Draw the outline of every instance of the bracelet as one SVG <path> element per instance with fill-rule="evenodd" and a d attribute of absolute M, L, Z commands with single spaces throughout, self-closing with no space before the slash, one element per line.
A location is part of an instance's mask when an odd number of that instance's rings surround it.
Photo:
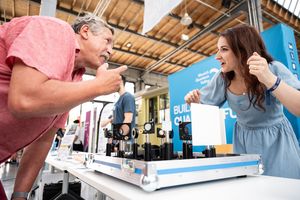
<path fill-rule="evenodd" d="M 281 80 L 278 76 L 275 83 L 273 86 L 267 90 L 268 93 L 273 92 L 279 85 L 281 81 Z"/>
<path fill-rule="evenodd" d="M 11 200 L 13 200 L 15 198 L 24 198 L 26 200 L 28 199 L 29 192 L 13 192 L 11 196 Z"/>

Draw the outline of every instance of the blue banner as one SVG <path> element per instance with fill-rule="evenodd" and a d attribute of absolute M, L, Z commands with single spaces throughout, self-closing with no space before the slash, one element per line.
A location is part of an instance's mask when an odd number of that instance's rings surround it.
<path fill-rule="evenodd" d="M 172 122 L 172 126 L 174 133 L 174 139 L 173 139 L 175 151 L 182 151 L 182 143 L 179 139 L 179 135 L 178 126 L 179 121 L 186 122 L 191 121 L 190 114 L 190 107 L 184 102 L 184 97 L 189 91 L 197 88 L 200 89 L 207 84 L 210 79 L 214 76 L 214 74 L 220 70 L 220 63 L 212 56 L 202 61 L 197 63 L 190 66 L 186 69 L 173 74 L 168 77 L 169 84 L 170 104 L 170 114 Z M 235 113 L 230 109 L 226 102 L 223 107 L 226 117 L 226 129 L 227 143 L 232 143 L 232 135 L 233 127 L 236 117 Z M 194 149 L 195 151 L 199 151 L 201 149 L 195 146 Z"/>

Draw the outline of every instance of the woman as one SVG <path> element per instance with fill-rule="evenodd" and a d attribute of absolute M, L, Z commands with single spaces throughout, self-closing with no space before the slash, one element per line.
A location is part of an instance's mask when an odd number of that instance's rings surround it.
<path fill-rule="evenodd" d="M 194 90 L 190 92 L 185 96 L 185 100 L 188 104 L 193 103 L 198 103 L 222 106 L 226 100 L 233 111 L 237 112 L 237 121 L 234 128 L 233 141 L 234 153 L 261 154 L 264 166 L 264 175 L 278 176 L 292 178 L 300 178 L 300 152 L 299 145 L 290 123 L 284 115 L 282 105 L 276 98 L 275 94 L 278 87 L 282 87 L 283 81 L 287 84 L 297 89 L 300 89 L 300 83 L 286 67 L 279 62 L 273 60 L 271 56 L 267 53 L 263 40 L 254 28 L 246 25 L 242 25 L 237 27 L 229 29 L 221 33 L 218 43 L 218 51 L 215 58 L 221 63 L 221 71 L 214 76 L 208 85 L 200 90 Z M 281 102 L 285 105 L 286 101 Z M 292 109 L 292 105 L 288 108 Z"/>

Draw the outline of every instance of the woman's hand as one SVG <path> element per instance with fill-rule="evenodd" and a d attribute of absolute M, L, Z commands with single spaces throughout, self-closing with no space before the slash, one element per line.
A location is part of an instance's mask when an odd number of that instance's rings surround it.
<path fill-rule="evenodd" d="M 190 105 L 192 103 L 200 103 L 200 90 L 196 89 L 194 90 L 193 90 L 186 94 L 186 96 L 184 98 L 186 103 Z"/>
<path fill-rule="evenodd" d="M 254 52 L 252 56 L 247 60 L 247 64 L 249 65 L 249 73 L 257 77 L 259 81 L 265 85 L 268 89 L 272 87 L 276 81 L 276 79 L 277 77 L 270 71 L 269 66 L 266 59 L 262 57 L 256 52 Z"/>

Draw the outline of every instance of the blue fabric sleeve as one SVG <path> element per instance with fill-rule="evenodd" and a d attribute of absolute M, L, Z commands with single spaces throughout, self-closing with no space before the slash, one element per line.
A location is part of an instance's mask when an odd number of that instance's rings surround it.
<path fill-rule="evenodd" d="M 281 78 L 281 80 L 282 80 L 290 86 L 298 90 L 300 90 L 300 82 L 292 73 L 286 66 L 281 63 L 277 61 L 274 61 L 270 63 L 270 69 L 274 74 L 275 75 Z"/>
<path fill-rule="evenodd" d="M 126 93 L 123 99 L 123 103 L 124 113 L 134 113 L 135 107 L 135 100 L 133 96 L 129 93 Z"/>
<path fill-rule="evenodd" d="M 221 73 L 221 70 L 214 75 L 214 76 L 208 83 L 207 85 L 202 88 L 201 87 L 200 94 L 201 92 L 200 99 L 200 103 L 205 104 L 217 106 L 221 107 L 225 102 L 226 101 L 225 94 L 225 83 Z"/>

